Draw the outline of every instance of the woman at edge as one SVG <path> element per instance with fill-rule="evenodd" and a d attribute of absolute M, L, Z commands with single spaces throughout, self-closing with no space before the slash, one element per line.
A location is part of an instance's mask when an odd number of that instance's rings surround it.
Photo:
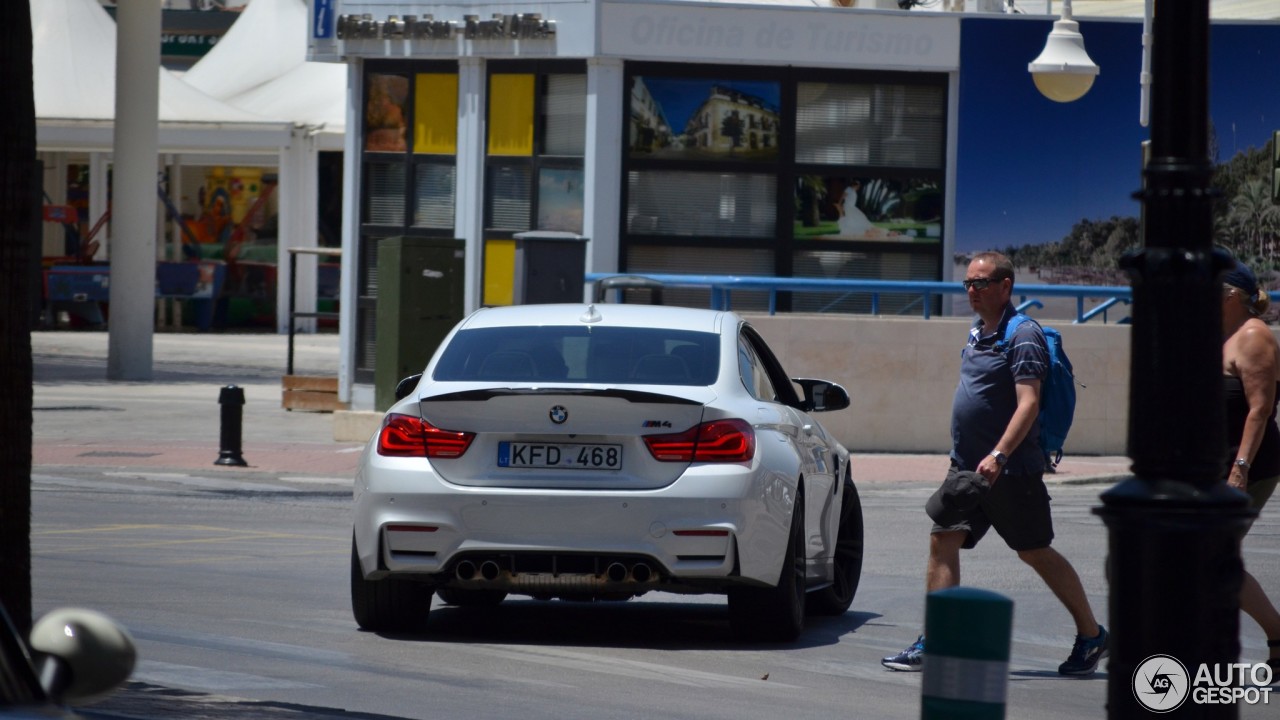
<path fill-rule="evenodd" d="M 1270 307 L 1269 295 L 1259 289 L 1255 274 L 1245 265 L 1237 261 L 1236 266 L 1223 275 L 1223 367 L 1228 441 L 1232 460 L 1227 476 L 1228 485 L 1248 493 L 1251 507 L 1260 511 L 1280 481 L 1280 430 L 1276 422 L 1276 402 L 1280 379 L 1280 349 L 1269 327 L 1260 317 Z M 1240 608 L 1261 626 L 1268 639 L 1269 661 L 1274 673 L 1280 673 L 1280 615 L 1252 574 L 1245 570 L 1240 597 Z"/>

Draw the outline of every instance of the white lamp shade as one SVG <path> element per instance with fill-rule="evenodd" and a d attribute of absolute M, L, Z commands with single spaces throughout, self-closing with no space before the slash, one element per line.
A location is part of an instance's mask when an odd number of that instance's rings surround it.
<path fill-rule="evenodd" d="M 1036 86 L 1047 98 L 1059 102 L 1069 102 L 1079 99 L 1090 89 L 1100 69 L 1089 57 L 1085 49 L 1083 37 L 1080 33 L 1078 23 L 1070 19 L 1064 18 L 1055 22 L 1042 53 L 1028 66 Z"/>
<path fill-rule="evenodd" d="M 1072 102 L 1084 96 L 1092 86 L 1095 76 L 1091 74 L 1086 74 L 1054 72 L 1033 72 L 1033 80 L 1037 89 L 1047 98 L 1060 103 Z"/>

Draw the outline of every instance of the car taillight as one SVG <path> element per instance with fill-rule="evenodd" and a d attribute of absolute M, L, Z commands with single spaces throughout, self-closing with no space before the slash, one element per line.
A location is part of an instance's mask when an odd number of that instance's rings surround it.
<path fill-rule="evenodd" d="M 654 458 L 660 461 L 677 462 L 718 462 L 725 463 L 750 461 L 754 455 L 755 443 L 754 430 L 748 422 L 739 418 L 706 422 L 680 433 L 644 436 L 644 440 Z"/>
<path fill-rule="evenodd" d="M 386 417 L 379 435 L 377 451 L 382 456 L 401 457 L 456 458 L 465 454 L 474 437 L 474 433 L 450 431 L 438 428 L 418 417 L 399 414 L 391 414 Z"/>

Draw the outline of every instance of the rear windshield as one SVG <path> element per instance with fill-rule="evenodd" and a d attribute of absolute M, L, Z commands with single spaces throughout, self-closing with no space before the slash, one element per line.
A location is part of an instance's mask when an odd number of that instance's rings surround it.
<path fill-rule="evenodd" d="M 434 370 L 433 378 L 438 381 L 536 381 L 613 384 L 711 385 L 716 381 L 719 365 L 719 336 L 712 333 L 646 328 L 563 326 L 540 326 L 536 327 L 510 327 L 464 330 L 454 336 Z"/>

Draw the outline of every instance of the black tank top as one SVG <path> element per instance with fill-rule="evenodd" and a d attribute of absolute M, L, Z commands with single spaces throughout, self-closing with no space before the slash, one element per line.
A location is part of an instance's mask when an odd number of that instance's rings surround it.
<path fill-rule="evenodd" d="M 1226 407 L 1226 428 L 1229 450 L 1228 463 L 1233 463 L 1238 456 L 1239 442 L 1243 433 L 1245 420 L 1249 409 L 1242 382 L 1238 377 L 1224 375 L 1224 396 Z M 1280 475 L 1280 430 L 1276 422 L 1276 408 L 1273 404 L 1265 428 L 1263 436 L 1252 463 L 1248 478 L 1249 484 Z M 1277 382 L 1277 399 L 1280 400 L 1280 382 Z M 1231 471 L 1228 464 L 1227 475 Z"/>

